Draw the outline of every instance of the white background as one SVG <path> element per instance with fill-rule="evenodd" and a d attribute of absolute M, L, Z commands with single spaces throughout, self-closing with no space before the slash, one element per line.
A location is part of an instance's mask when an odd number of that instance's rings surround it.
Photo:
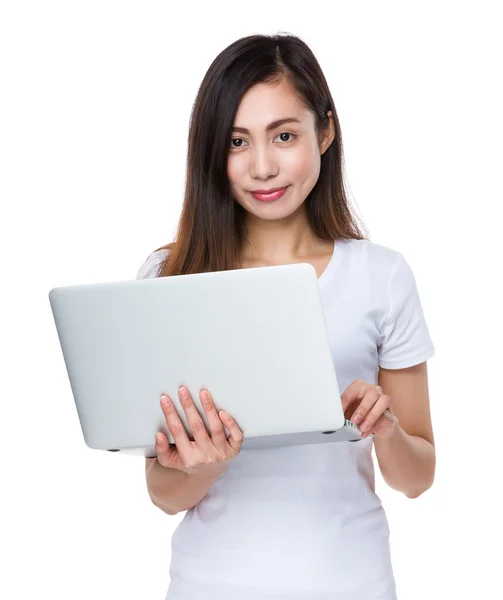
<path fill-rule="evenodd" d="M 0 129 L 1 391 L 1 541 L 3 554 L 0 596 L 7 599 L 163 599 L 167 589 L 171 534 L 183 515 L 169 517 L 150 504 L 144 480 L 144 459 L 90 450 L 85 446 L 48 301 L 48 291 L 55 286 L 135 278 L 140 265 L 154 249 L 172 240 L 181 206 L 189 113 L 199 85 L 214 56 L 237 38 L 254 33 L 291 32 L 303 38 L 314 51 L 327 77 L 341 122 L 352 199 L 375 241 L 401 251 L 413 268 L 436 353 L 428 366 L 438 465 L 435 487 L 413 501 L 388 488 L 378 476 L 377 488 L 390 520 L 393 561 L 400 599 L 496 597 L 501 590 L 501 464 L 502 400 L 501 251 L 502 155 L 501 26 L 495 2 L 253 2 L 184 3 L 98 0 L 27 2 L 12 0 L 0 4 Z"/>

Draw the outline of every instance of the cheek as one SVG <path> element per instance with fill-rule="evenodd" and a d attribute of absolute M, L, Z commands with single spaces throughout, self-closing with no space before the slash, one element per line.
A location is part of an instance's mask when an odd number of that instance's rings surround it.
<path fill-rule="evenodd" d="M 244 183 L 246 179 L 244 175 L 242 165 L 240 169 L 240 161 L 232 160 L 236 157 L 232 157 L 232 159 L 229 159 L 227 163 L 227 176 L 231 193 L 234 199 L 245 208 L 243 201 L 241 199 L 242 193 L 241 189 L 244 187 Z"/>
<path fill-rule="evenodd" d="M 238 185 L 243 179 L 246 175 L 246 165 L 244 160 L 240 160 L 241 157 L 235 155 L 230 157 L 227 162 L 227 176 L 231 185 Z"/>
<path fill-rule="evenodd" d="M 312 145 L 308 145 L 298 149 L 298 151 L 289 153 L 282 156 L 278 166 L 284 178 L 292 182 L 301 183 L 315 183 L 319 175 L 321 163 L 320 156 L 317 148 L 312 147 Z M 228 158 L 227 165 L 227 176 L 231 186 L 239 186 L 242 181 L 246 180 L 249 174 L 249 167 L 245 156 L 240 156 L 237 154 Z"/>
<path fill-rule="evenodd" d="M 227 165 L 227 177 L 231 185 L 232 185 L 234 178 L 233 167 L 230 160 L 228 160 Z"/>
<path fill-rule="evenodd" d="M 321 164 L 320 158 L 319 154 L 314 154 L 310 151 L 306 151 L 293 155 L 293 153 L 284 166 L 288 173 L 288 178 L 299 183 L 315 181 L 318 178 Z"/>

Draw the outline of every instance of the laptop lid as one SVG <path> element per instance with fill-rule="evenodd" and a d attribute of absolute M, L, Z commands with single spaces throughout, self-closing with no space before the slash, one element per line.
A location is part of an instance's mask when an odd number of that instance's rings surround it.
<path fill-rule="evenodd" d="M 359 430 L 344 418 L 315 269 L 308 263 L 294 264 L 136 280 L 58 287 L 49 291 L 49 298 L 85 442 L 92 449 L 120 450 L 145 456 L 155 456 L 155 432 L 161 431 L 174 443 L 159 404 L 161 393 L 167 393 L 174 402 L 189 437 L 193 438 L 178 397 L 179 385 L 186 385 L 207 428 L 208 423 L 198 394 L 205 387 L 212 394 L 217 410 L 224 409 L 234 417 L 244 434 L 243 449 L 314 443 L 360 438 Z"/>

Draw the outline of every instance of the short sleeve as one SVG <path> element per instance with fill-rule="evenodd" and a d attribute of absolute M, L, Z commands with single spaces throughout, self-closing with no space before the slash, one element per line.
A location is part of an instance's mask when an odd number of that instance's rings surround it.
<path fill-rule="evenodd" d="M 381 327 L 381 342 L 378 346 L 378 365 L 384 368 L 395 369 L 405 368 L 416 365 L 429 359 L 435 354 L 435 349 L 431 339 L 424 315 L 414 274 L 410 266 L 402 254 L 398 252 L 397 258 L 392 268 L 388 283 L 388 309 L 383 319 Z"/>
<path fill-rule="evenodd" d="M 136 276 L 136 279 L 140 279 L 153 278 L 157 277 L 161 264 L 164 260 L 169 252 L 169 249 L 161 249 L 163 250 L 158 250 L 149 255 L 145 262 L 141 266 Z"/>

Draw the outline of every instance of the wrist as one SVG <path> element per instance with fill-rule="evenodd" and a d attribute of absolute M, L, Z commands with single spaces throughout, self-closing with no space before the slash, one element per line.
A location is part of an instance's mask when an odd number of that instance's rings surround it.
<path fill-rule="evenodd" d="M 229 465 L 227 464 L 223 467 L 220 463 L 219 465 L 215 465 L 194 473 L 184 472 L 189 479 L 196 478 L 202 481 L 208 480 L 209 481 L 217 479 L 227 471 Z"/>
<path fill-rule="evenodd" d="M 396 418 L 395 422 L 393 427 L 389 433 L 386 437 L 380 437 L 376 435 L 374 438 L 374 443 L 380 445 L 394 445 L 396 442 L 401 440 L 405 436 L 408 434 L 401 428 L 398 418 Z"/>

